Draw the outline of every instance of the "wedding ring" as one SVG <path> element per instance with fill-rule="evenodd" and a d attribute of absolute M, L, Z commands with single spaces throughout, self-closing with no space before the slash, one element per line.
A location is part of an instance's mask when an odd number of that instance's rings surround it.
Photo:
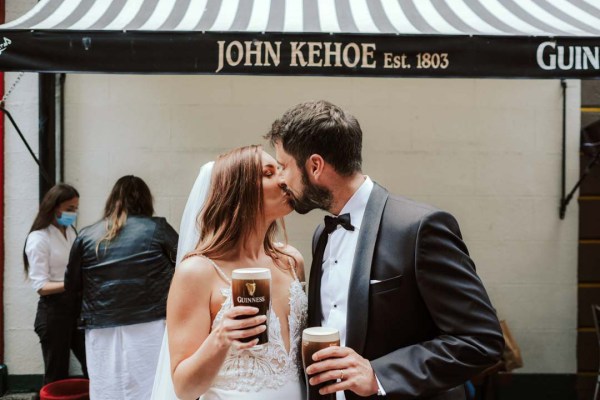
<path fill-rule="evenodd" d="M 339 378 L 342 382 L 344 379 L 344 371 L 342 370 L 338 371 L 340 372 L 340 378 Z"/>

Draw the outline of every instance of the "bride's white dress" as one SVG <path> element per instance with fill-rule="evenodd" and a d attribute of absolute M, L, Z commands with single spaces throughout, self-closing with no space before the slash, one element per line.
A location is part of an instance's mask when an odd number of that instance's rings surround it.
<path fill-rule="evenodd" d="M 286 350 L 282 336 L 280 321 L 274 311 L 268 317 L 269 344 L 242 351 L 231 349 L 211 388 L 199 398 L 203 400 L 304 400 L 304 385 L 301 380 L 300 344 L 302 332 L 307 320 L 307 298 L 293 268 L 294 279 L 289 288 L 290 295 L 289 299 L 290 313 L 288 318 L 290 351 Z M 176 266 L 188 254 L 193 251 L 199 239 L 200 226 L 197 221 L 197 215 L 202 208 L 208 194 L 214 162 L 210 162 L 202 166 L 190 194 L 182 217 Z M 168 345 L 168 334 L 165 330 L 152 392 L 151 400 L 177 400 L 171 379 L 170 360 Z M 232 307 L 231 289 L 224 289 L 222 293 L 224 301 L 213 322 L 213 327 L 221 321 L 223 313 Z M 230 280 L 216 264 L 211 261 L 218 273 L 230 284 Z"/>
<path fill-rule="evenodd" d="M 294 278 L 289 289 L 290 294 L 289 303 L 290 313 L 288 318 L 290 351 L 286 350 L 282 335 L 280 321 L 275 312 L 271 311 L 268 318 L 269 343 L 246 350 L 239 351 L 232 348 L 228 354 L 212 386 L 200 399 L 209 400 L 304 400 L 304 394 L 303 382 L 300 377 L 301 372 L 300 345 L 302 331 L 306 323 L 307 309 L 307 297 L 300 282 L 291 268 Z M 231 288 L 222 289 L 224 301 L 213 322 L 213 328 L 220 322 L 224 313 L 232 307 Z M 216 270 L 222 278 L 231 283 L 230 279 L 215 263 L 211 261 Z"/>

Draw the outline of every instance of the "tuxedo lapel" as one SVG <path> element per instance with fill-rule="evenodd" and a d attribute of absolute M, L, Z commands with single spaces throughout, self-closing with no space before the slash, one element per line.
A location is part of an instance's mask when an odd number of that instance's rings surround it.
<path fill-rule="evenodd" d="M 388 197 L 388 192 L 376 183 L 373 188 L 366 207 L 359 233 L 351 275 L 349 288 L 346 325 L 347 335 L 346 346 L 352 348 L 360 354 L 363 352 L 367 331 L 368 320 L 370 275 L 375 245 L 384 207 Z"/>
<path fill-rule="evenodd" d="M 320 326 L 322 321 L 321 316 L 321 309 L 320 292 L 322 273 L 322 265 L 317 265 L 313 262 L 311 268 L 309 279 L 308 294 L 308 327 Z M 317 244 L 320 237 L 323 233 L 324 226 L 320 225 L 315 232 L 313 239 L 312 252 L 313 260 L 315 259 L 315 252 L 317 249 Z"/>

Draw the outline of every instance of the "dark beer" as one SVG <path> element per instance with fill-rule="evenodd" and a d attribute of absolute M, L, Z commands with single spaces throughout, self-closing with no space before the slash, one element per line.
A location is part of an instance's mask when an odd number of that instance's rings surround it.
<path fill-rule="evenodd" d="M 325 348 L 332 346 L 340 346 L 340 340 L 338 329 L 323 327 L 314 327 L 312 328 L 308 328 L 303 331 L 302 342 L 302 358 L 304 370 L 315 362 L 312 359 L 313 354 Z M 313 386 L 309 384 L 309 376 L 306 374 L 306 381 L 308 400 L 335 400 L 336 396 L 335 393 L 324 395 L 319 394 L 319 389 L 333 383 L 333 381 L 325 382 L 319 385 Z"/>
<path fill-rule="evenodd" d="M 268 316 L 270 305 L 270 289 L 271 277 L 270 270 L 266 268 L 244 268 L 240 269 L 235 269 L 232 274 L 232 297 L 234 306 L 250 306 L 258 308 L 259 312 L 255 315 L 250 316 L 246 315 L 237 318 L 246 318 L 253 317 L 257 315 L 267 315 L 267 320 L 265 323 L 267 329 L 258 335 L 239 340 L 243 342 L 248 342 L 258 338 L 259 340 L 257 345 L 261 345 L 268 342 Z"/>

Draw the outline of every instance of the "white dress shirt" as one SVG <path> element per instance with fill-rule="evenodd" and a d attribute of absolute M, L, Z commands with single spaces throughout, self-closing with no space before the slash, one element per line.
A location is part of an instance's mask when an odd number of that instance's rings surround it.
<path fill-rule="evenodd" d="M 53 225 L 49 225 L 47 228 L 31 232 L 28 236 L 26 240 L 25 252 L 29 263 L 29 271 L 28 276 L 34 289 L 38 291 L 48 282 L 63 282 L 66 268 L 69 258 L 71 247 L 76 237 L 76 231 L 71 227 L 66 228 L 66 238 L 59 229 Z"/>
<path fill-rule="evenodd" d="M 367 176 L 364 182 L 343 207 L 339 215 L 349 213 L 354 230 L 350 231 L 338 225 L 335 231 L 330 234 L 328 242 L 324 252 L 322 268 L 321 295 L 322 326 L 338 329 L 340 333 L 340 344 L 345 347 L 346 339 L 346 328 L 348 295 L 351 273 L 355 255 L 355 251 L 367 203 L 374 185 L 371 179 Z M 345 400 L 345 392 L 336 392 L 336 400 Z M 379 388 L 383 389 L 378 381 Z"/>

